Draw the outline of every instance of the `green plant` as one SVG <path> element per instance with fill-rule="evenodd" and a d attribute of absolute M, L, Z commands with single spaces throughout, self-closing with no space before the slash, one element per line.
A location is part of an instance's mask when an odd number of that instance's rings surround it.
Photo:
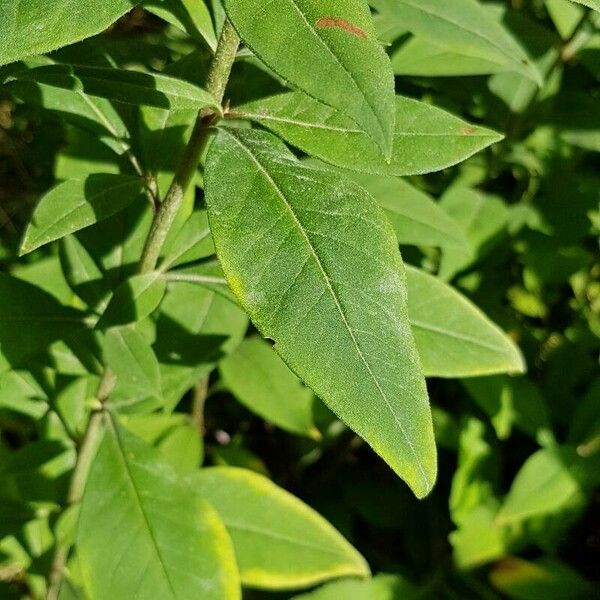
<path fill-rule="evenodd" d="M 55 0 L 0 0 L 0 169 L 0 220 L 5 230 L 0 251 L 0 591 L 9 598 L 156 599 L 276 597 L 384 599 L 425 598 L 584 598 L 592 594 L 590 549 L 600 536 L 592 518 L 600 464 L 600 404 L 596 357 L 600 333 L 597 240 L 599 217 L 600 14 L 598 0 L 495 3 L 472 0 L 223 0 Z"/>

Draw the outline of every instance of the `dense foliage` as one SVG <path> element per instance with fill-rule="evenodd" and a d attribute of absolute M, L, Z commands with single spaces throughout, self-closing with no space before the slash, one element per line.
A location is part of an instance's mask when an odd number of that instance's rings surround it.
<path fill-rule="evenodd" d="M 597 373 L 600 330 L 600 84 L 600 0 L 370 0 L 0 0 L 0 597 L 60 600 L 267 599 L 339 600 L 490 599 L 543 600 L 592 598 L 600 581 L 600 380 Z"/>

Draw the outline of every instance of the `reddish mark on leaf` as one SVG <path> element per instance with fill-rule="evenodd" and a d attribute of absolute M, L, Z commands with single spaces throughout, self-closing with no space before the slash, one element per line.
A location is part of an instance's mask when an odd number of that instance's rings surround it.
<path fill-rule="evenodd" d="M 467 126 L 460 129 L 460 134 L 463 135 L 470 135 L 474 133 L 475 133 L 476 130 L 472 127 Z"/>
<path fill-rule="evenodd" d="M 366 33 L 361 29 L 355 25 L 343 19 L 335 17 L 321 17 L 316 23 L 316 27 L 321 28 L 337 28 L 342 29 L 362 39 L 367 39 Z"/>

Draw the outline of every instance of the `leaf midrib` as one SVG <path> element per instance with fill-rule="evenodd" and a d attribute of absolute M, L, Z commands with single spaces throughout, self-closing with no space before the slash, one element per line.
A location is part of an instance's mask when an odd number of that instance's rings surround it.
<path fill-rule="evenodd" d="M 115 440 L 119 450 L 119 455 L 122 461 L 130 487 L 133 491 L 137 506 L 144 522 L 150 539 L 158 557 L 160 566 L 172 595 L 175 599 L 177 596 L 173 584 L 167 571 L 165 566 L 163 557 L 149 522 L 142 503 L 140 494 L 136 486 L 128 463 L 125 457 L 125 450 L 123 447 L 119 432 L 112 421 L 112 417 L 110 415 L 107 419 L 113 431 Z"/>
<path fill-rule="evenodd" d="M 431 483 L 425 471 L 414 446 L 381 386 L 365 357 L 352 330 L 329 277 L 308 235 L 297 216 L 293 208 L 288 202 L 282 191 L 267 170 L 253 153 L 231 132 L 226 132 L 244 151 L 251 159 L 273 188 L 282 201 L 284 206 L 290 214 L 302 236 L 321 274 L 323 280 L 332 298 L 344 325 L 349 334 L 359 358 L 366 368 L 385 404 L 392 415 L 412 454 L 427 488 L 431 488 Z"/>

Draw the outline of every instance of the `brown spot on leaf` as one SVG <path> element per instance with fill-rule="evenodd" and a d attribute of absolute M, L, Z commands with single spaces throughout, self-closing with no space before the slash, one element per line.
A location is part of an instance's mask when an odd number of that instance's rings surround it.
<path fill-rule="evenodd" d="M 343 19 L 335 17 L 321 17 L 316 23 L 316 28 L 335 28 L 342 29 L 362 39 L 367 39 L 366 33 L 359 27 Z"/>
<path fill-rule="evenodd" d="M 465 136 L 472 135 L 476 130 L 472 127 L 467 126 L 460 129 L 460 134 Z"/>

